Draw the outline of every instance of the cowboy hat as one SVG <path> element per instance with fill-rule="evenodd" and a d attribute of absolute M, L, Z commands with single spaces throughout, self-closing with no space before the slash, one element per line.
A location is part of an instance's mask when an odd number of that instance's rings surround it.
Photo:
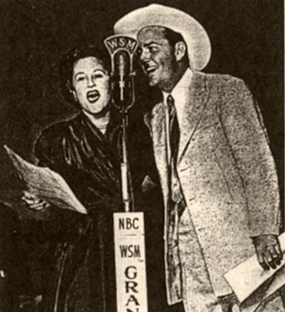
<path fill-rule="evenodd" d="M 114 33 L 116 34 L 127 35 L 136 39 L 138 32 L 143 28 L 147 26 L 159 26 L 166 27 L 182 35 L 187 45 L 190 64 L 191 69 L 196 70 L 200 70 L 204 68 L 209 61 L 211 54 L 211 46 L 209 38 L 203 27 L 192 17 L 184 12 L 174 8 L 156 4 L 152 4 L 146 7 L 140 8 L 129 13 L 116 22 L 114 26 Z"/>

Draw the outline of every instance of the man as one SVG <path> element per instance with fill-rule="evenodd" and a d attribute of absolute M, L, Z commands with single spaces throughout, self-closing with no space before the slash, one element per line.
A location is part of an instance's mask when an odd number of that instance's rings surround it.
<path fill-rule="evenodd" d="M 163 102 L 156 105 L 146 119 L 152 137 L 155 158 L 164 198 L 165 214 L 165 239 L 167 296 L 169 305 L 182 301 L 186 312 L 229 311 L 240 311 L 240 305 L 223 275 L 238 264 L 253 255 L 255 249 L 259 263 L 266 271 L 269 267 L 276 268 L 280 263 L 282 256 L 277 236 L 279 232 L 278 215 L 279 207 L 278 182 L 274 163 L 261 117 L 249 91 L 242 80 L 226 75 L 211 75 L 197 72 L 206 66 L 210 57 L 210 43 L 206 32 L 198 22 L 184 12 L 160 5 L 152 5 L 129 13 L 114 25 L 115 33 L 136 36 L 140 46 L 140 60 L 143 71 L 148 77 L 150 86 L 156 86 L 162 91 Z M 283 306 L 276 310 L 278 305 L 283 305 L 279 296 L 269 303 L 260 307 L 261 311 L 284 311 Z"/>

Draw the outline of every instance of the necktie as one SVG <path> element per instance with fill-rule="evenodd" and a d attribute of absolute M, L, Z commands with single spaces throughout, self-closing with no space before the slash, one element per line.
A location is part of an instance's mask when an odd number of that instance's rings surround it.
<path fill-rule="evenodd" d="M 167 102 L 169 117 L 169 130 L 170 152 L 170 161 L 168 173 L 169 175 L 169 201 L 167 215 L 167 242 L 168 246 L 167 251 L 167 262 L 168 264 L 171 288 L 175 288 L 178 298 L 182 297 L 180 282 L 181 274 L 180 261 L 178 251 L 178 227 L 179 219 L 186 206 L 176 170 L 176 164 L 179 140 L 179 130 L 177 116 L 173 97 L 170 95 L 166 98 Z"/>
<path fill-rule="evenodd" d="M 174 98 L 170 95 L 168 95 L 167 100 L 168 109 L 169 113 L 169 125 L 170 137 L 170 141 L 171 159 L 172 157 L 175 163 L 176 161 L 178 151 L 179 137 L 179 130 L 177 116 L 175 107 L 174 102 Z"/>
<path fill-rule="evenodd" d="M 170 185 L 169 185 L 171 197 L 172 201 L 176 203 L 182 203 L 183 197 L 180 184 L 177 173 L 176 163 L 178 151 L 179 139 L 179 135 L 180 135 L 177 116 L 173 98 L 170 94 L 167 98 L 167 102 L 169 113 L 169 128 L 170 136 L 170 154 L 171 154 L 169 170 L 169 179 Z M 179 205 L 179 211 L 180 208 L 184 209 L 185 205 Z"/>

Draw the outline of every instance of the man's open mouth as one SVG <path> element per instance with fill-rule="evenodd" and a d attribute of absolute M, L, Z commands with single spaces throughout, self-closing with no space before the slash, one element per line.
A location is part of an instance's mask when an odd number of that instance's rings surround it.
<path fill-rule="evenodd" d="M 156 66 L 152 66 L 145 68 L 145 70 L 147 74 L 148 75 L 152 74 L 157 68 Z"/>
<path fill-rule="evenodd" d="M 92 91 L 89 91 L 87 94 L 87 98 L 90 103 L 94 103 L 99 99 L 100 95 L 98 91 L 96 90 Z"/>

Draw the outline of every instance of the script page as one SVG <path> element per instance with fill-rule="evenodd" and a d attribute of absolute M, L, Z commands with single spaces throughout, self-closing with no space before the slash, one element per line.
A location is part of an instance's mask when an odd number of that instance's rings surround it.
<path fill-rule="evenodd" d="M 63 178 L 57 173 L 53 171 L 48 168 L 44 168 L 36 166 L 26 161 L 8 147 L 6 145 L 5 148 L 11 160 L 20 177 L 25 183 L 29 191 L 36 196 L 58 207 L 65 209 L 69 209 L 83 214 L 87 214 L 87 212 L 83 205 L 81 204 Z"/>

